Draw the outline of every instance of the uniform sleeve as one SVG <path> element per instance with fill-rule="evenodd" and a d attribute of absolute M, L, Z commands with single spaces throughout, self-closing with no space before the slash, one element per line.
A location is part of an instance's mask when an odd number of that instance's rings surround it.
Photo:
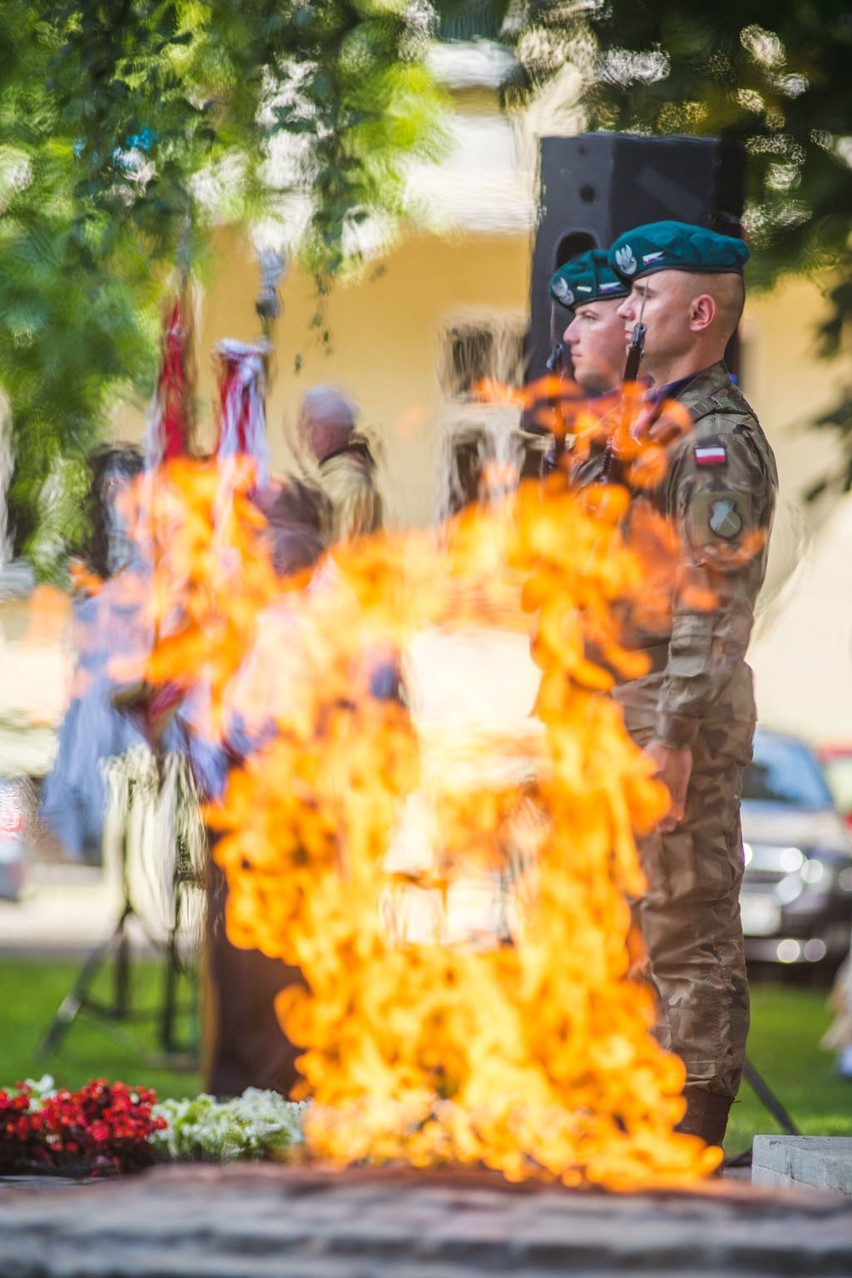
<path fill-rule="evenodd" d="M 691 747 L 700 723 L 724 691 L 745 656 L 753 623 L 755 603 L 765 570 L 766 549 L 774 502 L 774 484 L 749 436 L 747 427 L 710 432 L 706 429 L 682 443 L 671 476 L 668 501 L 682 549 L 681 574 L 674 593 L 671 641 L 657 712 L 655 736 L 664 745 L 675 749 Z"/>

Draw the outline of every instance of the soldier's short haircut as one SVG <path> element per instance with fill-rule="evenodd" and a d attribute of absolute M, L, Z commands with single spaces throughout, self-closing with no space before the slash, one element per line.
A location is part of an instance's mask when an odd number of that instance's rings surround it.
<path fill-rule="evenodd" d="M 724 334 L 726 340 L 732 336 L 736 329 L 743 313 L 745 296 L 743 279 L 741 275 L 731 273 L 713 276 L 713 288 L 709 290 L 712 294 L 716 303 L 720 328 Z"/>
<path fill-rule="evenodd" d="M 713 298 L 716 308 L 716 320 L 714 327 L 720 337 L 726 342 L 735 332 L 743 311 L 745 294 L 742 275 L 732 273 L 712 273 L 684 272 L 681 297 L 685 300 L 707 294 Z M 641 279 L 635 287 L 641 288 Z"/>

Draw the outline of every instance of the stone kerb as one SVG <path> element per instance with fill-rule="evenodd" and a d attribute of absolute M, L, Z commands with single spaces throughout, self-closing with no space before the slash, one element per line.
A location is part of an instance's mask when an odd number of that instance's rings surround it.
<path fill-rule="evenodd" d="M 240 1164 L 224 1167 L 189 1165 L 158 1168 L 138 1176 L 73 1192 L 28 1192 L 17 1187 L 0 1194 L 0 1274 L 5 1278 L 268 1278 L 483 1278 L 503 1274 L 519 1278 L 554 1278 L 558 1275 L 637 1275 L 743 1278 L 776 1274 L 836 1278 L 852 1273 L 852 1201 L 811 1191 L 758 1189 L 736 1182 L 714 1182 L 701 1191 L 625 1195 L 568 1191 L 540 1184 L 513 1187 L 487 1174 L 348 1171 L 337 1174 L 292 1167 Z"/>
<path fill-rule="evenodd" d="M 783 1187 L 806 1186 L 852 1197 L 852 1138 L 834 1137 L 757 1135 L 754 1140 L 753 1151 L 752 1180 L 754 1184 Z"/>

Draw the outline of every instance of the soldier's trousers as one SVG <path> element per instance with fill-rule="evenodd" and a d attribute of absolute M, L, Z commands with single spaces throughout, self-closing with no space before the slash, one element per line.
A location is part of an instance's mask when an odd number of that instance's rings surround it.
<path fill-rule="evenodd" d="M 713 710 L 712 719 L 702 723 L 693 747 L 693 765 L 684 821 L 672 834 L 655 833 L 639 841 L 639 852 L 648 882 L 647 893 L 638 904 L 638 917 L 649 960 L 649 973 L 661 1004 L 658 1037 L 663 1045 L 681 1057 L 687 1069 L 687 1083 L 733 1099 L 741 1080 L 749 1022 L 749 998 L 739 904 L 743 859 L 739 809 L 743 771 L 751 756 L 754 727 L 754 710 L 750 671 L 743 665 L 727 694 Z M 631 735 L 640 746 L 646 745 L 653 732 L 649 708 L 655 702 L 660 678 L 653 675 L 616 691 Z"/>

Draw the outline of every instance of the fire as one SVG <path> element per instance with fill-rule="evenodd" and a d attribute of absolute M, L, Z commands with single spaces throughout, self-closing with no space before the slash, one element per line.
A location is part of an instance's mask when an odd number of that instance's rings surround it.
<path fill-rule="evenodd" d="M 641 659 L 620 642 L 620 614 L 654 611 L 648 563 L 668 561 L 663 535 L 649 528 L 643 555 L 622 533 L 623 504 L 615 489 L 572 498 L 559 475 L 546 485 L 526 485 L 488 510 L 466 511 L 443 530 L 379 536 L 335 552 L 312 576 L 280 583 L 271 571 L 263 522 L 251 500 L 251 469 L 229 470 L 224 499 L 221 472 L 185 461 L 168 464 L 143 499 L 154 504 L 148 526 L 162 532 L 146 606 L 156 643 L 142 673 L 146 681 L 203 694 L 212 735 L 235 723 L 259 747 L 231 774 L 224 800 L 206 811 L 229 884 L 228 936 L 302 968 L 306 985 L 284 990 L 277 1008 L 286 1033 L 301 1047 L 302 1096 L 312 1098 L 306 1130 L 312 1155 L 336 1165 L 368 1160 L 487 1165 L 513 1180 L 534 1176 L 621 1189 L 694 1182 L 718 1166 L 720 1152 L 673 1130 L 683 1112 L 684 1067 L 651 1036 L 656 1011 L 650 989 L 629 975 L 630 906 L 644 887 L 634 839 L 661 818 L 667 800 L 606 694 L 613 677 L 586 655 L 592 647 L 613 668 L 641 673 Z M 539 676 L 534 715 L 516 734 L 418 722 L 417 705 L 377 693 L 377 670 L 409 669 L 409 655 L 423 634 L 456 637 L 489 634 L 527 641 Z M 452 914 L 474 917 L 482 895 L 501 904 L 492 928 L 457 926 Z M 406 831 L 417 835 L 415 853 L 405 853 Z"/>

